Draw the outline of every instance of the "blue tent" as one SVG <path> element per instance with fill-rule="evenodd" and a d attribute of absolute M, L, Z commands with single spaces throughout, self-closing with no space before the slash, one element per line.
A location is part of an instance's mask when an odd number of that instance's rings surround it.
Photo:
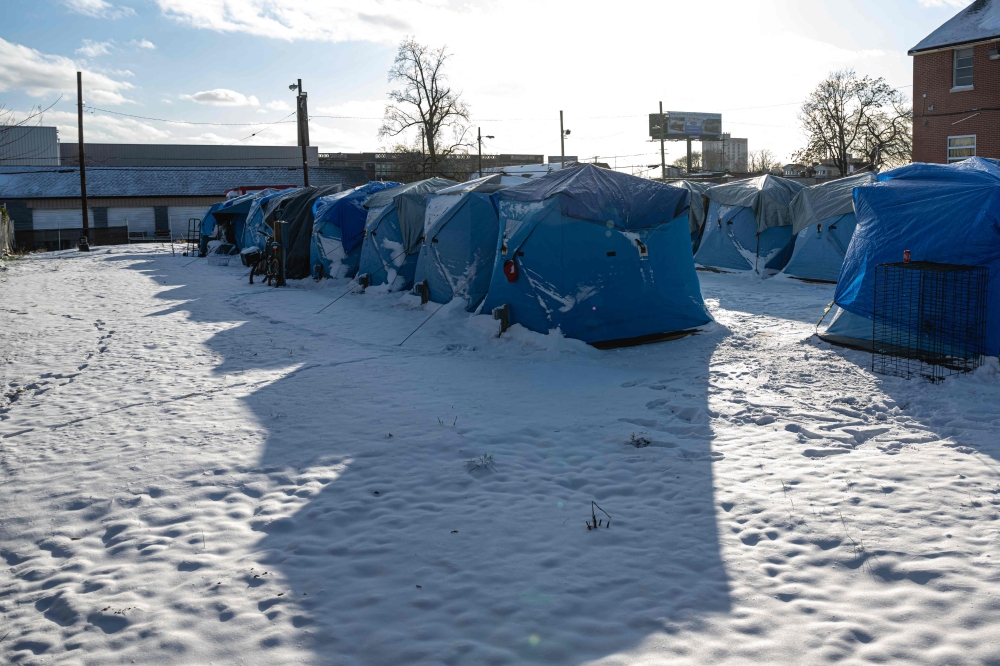
<path fill-rule="evenodd" d="M 247 215 L 259 193 L 255 192 L 221 202 L 213 205 L 203 218 L 201 226 L 201 246 L 202 252 L 207 248 L 208 239 L 217 238 L 231 244 L 237 244 L 242 237 Z"/>
<path fill-rule="evenodd" d="M 315 272 L 318 265 L 324 277 L 344 277 L 353 278 L 357 272 L 368 211 L 364 207 L 364 202 L 377 192 L 401 185 L 394 182 L 371 182 L 364 185 L 329 196 L 317 198 L 313 204 L 314 224 L 310 255 L 310 265 Z"/>
<path fill-rule="evenodd" d="M 769 175 L 756 178 L 739 181 L 710 188 L 705 195 L 710 201 L 703 232 L 695 259 L 697 265 L 742 271 L 753 270 L 765 277 L 780 271 L 789 260 L 792 236 L 792 219 L 789 207 L 791 200 L 804 186 L 797 182 Z"/>
<path fill-rule="evenodd" d="M 418 259 L 415 282 L 427 281 L 430 301 L 445 304 L 458 294 L 468 297 L 468 311 L 474 311 L 486 295 L 490 282 L 496 254 L 499 223 L 494 193 L 513 185 L 523 184 L 527 179 L 496 174 L 441 190 L 429 196 L 425 216 L 425 233 Z"/>
<path fill-rule="evenodd" d="M 541 333 L 559 328 L 564 335 L 602 347 L 650 342 L 709 323 L 711 319 L 704 305 L 692 258 L 688 215 L 689 191 L 589 165 L 583 165 L 550 174 L 496 193 L 500 217 L 497 255 L 483 312 L 507 304 L 511 322 Z"/>
<path fill-rule="evenodd" d="M 912 260 L 989 267 L 986 336 L 986 353 L 992 355 L 1000 354 L 1000 163 L 980 158 L 971 158 L 962 162 L 948 165 L 916 163 L 881 174 L 876 184 L 856 188 L 854 195 L 858 224 L 846 256 L 835 295 L 835 302 L 843 309 L 870 322 L 874 317 L 874 278 L 876 265 L 902 261 L 904 250 L 910 250 Z"/>
<path fill-rule="evenodd" d="M 255 246 L 262 249 L 266 241 L 265 234 L 273 236 L 272 224 L 273 220 L 272 213 L 277 210 L 281 203 L 295 196 L 301 188 L 293 188 L 276 191 L 269 190 L 259 195 L 253 202 L 247 214 L 242 234 L 237 237 L 237 244 L 240 250 L 246 247 Z"/>
<path fill-rule="evenodd" d="M 856 216 L 854 212 L 853 193 L 855 187 L 871 184 L 877 178 L 873 172 L 856 175 L 805 188 L 795 195 L 790 205 L 793 219 L 794 248 L 789 261 L 782 272 L 796 278 L 836 283 L 852 236 L 856 226 Z"/>
<path fill-rule="evenodd" d="M 359 263 L 358 274 L 367 274 L 371 285 L 390 284 L 390 289 L 403 290 L 412 287 L 421 240 L 423 236 L 425 211 L 427 195 L 458 183 L 442 178 L 432 178 L 384 190 L 373 195 L 365 202 L 365 207 L 369 210 Z"/>

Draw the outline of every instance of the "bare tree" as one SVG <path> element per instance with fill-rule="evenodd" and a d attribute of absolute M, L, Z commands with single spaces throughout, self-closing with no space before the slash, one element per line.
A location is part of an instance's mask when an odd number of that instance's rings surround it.
<path fill-rule="evenodd" d="M 869 167 L 877 167 L 884 163 L 907 162 L 912 143 L 911 130 L 907 129 L 912 113 L 905 107 L 902 95 L 886 83 L 883 78 L 859 77 L 854 70 L 846 69 L 832 73 L 818 85 L 801 108 L 799 119 L 807 138 L 806 146 L 795 154 L 795 159 L 808 162 L 830 160 L 844 176 L 849 172 L 852 155 L 865 156 Z"/>
<path fill-rule="evenodd" d="M 858 165 L 863 169 L 880 171 L 886 168 L 893 168 L 911 162 L 913 145 L 912 126 L 912 108 L 904 102 L 901 97 L 892 102 L 889 108 L 872 113 L 866 121 L 864 131 L 859 142 L 858 151 L 864 160 L 864 164 Z"/>
<path fill-rule="evenodd" d="M 408 37 L 400 44 L 397 55 L 388 75 L 389 81 L 401 83 L 401 87 L 389 93 L 390 102 L 386 107 L 382 125 L 379 131 L 379 138 L 398 138 L 412 130 L 417 130 L 417 137 L 411 137 L 411 145 L 401 142 L 394 151 L 414 152 L 419 141 L 423 164 L 421 173 L 434 176 L 440 171 L 444 160 L 468 145 L 465 137 L 468 133 L 469 108 L 461 99 L 461 93 L 451 90 L 443 68 L 450 56 L 443 47 L 434 50 Z"/>
<path fill-rule="evenodd" d="M 700 170 L 702 167 L 702 153 L 693 151 L 691 164 L 692 170 Z M 673 161 L 672 166 L 677 168 L 687 170 L 687 156 L 685 155 Z"/>
<path fill-rule="evenodd" d="M 774 168 L 781 165 L 773 152 L 768 149 L 761 149 L 754 151 L 750 151 L 748 155 L 748 169 L 750 173 L 768 173 Z"/>

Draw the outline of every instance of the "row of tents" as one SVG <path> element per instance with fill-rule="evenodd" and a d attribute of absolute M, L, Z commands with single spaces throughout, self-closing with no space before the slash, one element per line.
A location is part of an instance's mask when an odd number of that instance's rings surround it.
<path fill-rule="evenodd" d="M 286 271 L 288 279 L 315 277 L 363 278 L 366 284 L 400 292 L 418 285 L 437 304 L 464 297 L 469 311 L 487 312 L 506 305 L 512 322 L 543 333 L 558 328 L 566 335 L 599 345 L 627 344 L 660 339 L 689 331 L 709 322 L 695 269 L 754 272 L 764 278 L 780 273 L 802 279 L 838 283 L 836 302 L 840 308 L 827 332 L 831 341 L 862 346 L 871 339 L 874 259 L 900 259 L 903 249 L 926 250 L 919 259 L 979 264 L 1000 251 L 998 238 L 980 239 L 987 255 L 956 247 L 951 226 L 957 211 L 937 205 L 914 203 L 908 228 L 913 235 L 887 243 L 884 230 L 900 223 L 891 192 L 904 187 L 917 200 L 966 190 L 972 181 L 995 192 L 1000 183 L 1000 167 L 988 160 L 975 159 L 955 165 L 912 165 L 877 176 L 867 173 L 811 187 L 770 175 L 716 186 L 688 181 L 665 185 L 586 164 L 530 178 L 497 174 L 459 184 L 438 177 L 405 185 L 373 182 L 347 191 L 336 187 L 258 192 L 214 206 L 203 223 L 203 233 L 231 251 L 263 246 L 278 218 L 288 224 Z M 996 219 L 1000 198 L 976 201 L 983 219 Z M 972 226 L 984 233 L 992 227 L 981 221 Z M 956 251 L 941 253 L 939 244 Z"/>

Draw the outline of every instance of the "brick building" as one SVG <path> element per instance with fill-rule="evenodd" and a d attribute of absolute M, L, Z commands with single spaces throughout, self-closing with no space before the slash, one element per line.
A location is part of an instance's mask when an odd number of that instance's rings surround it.
<path fill-rule="evenodd" d="M 959 161 L 972 156 L 1000 158 L 1000 32 L 1000 0 L 976 0 L 909 51 L 914 63 L 914 141 L 913 162 L 944 163 Z"/>

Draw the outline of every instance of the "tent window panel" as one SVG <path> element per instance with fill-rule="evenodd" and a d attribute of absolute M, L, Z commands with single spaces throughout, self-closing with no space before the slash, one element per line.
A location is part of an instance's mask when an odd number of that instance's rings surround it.
<path fill-rule="evenodd" d="M 968 87 L 973 86 L 973 74 L 974 52 L 974 48 L 967 48 L 965 49 L 956 49 L 954 52 L 954 87 Z"/>
<path fill-rule="evenodd" d="M 976 135 L 965 135 L 967 136 L 948 137 L 948 162 L 958 162 L 976 156 Z"/>

